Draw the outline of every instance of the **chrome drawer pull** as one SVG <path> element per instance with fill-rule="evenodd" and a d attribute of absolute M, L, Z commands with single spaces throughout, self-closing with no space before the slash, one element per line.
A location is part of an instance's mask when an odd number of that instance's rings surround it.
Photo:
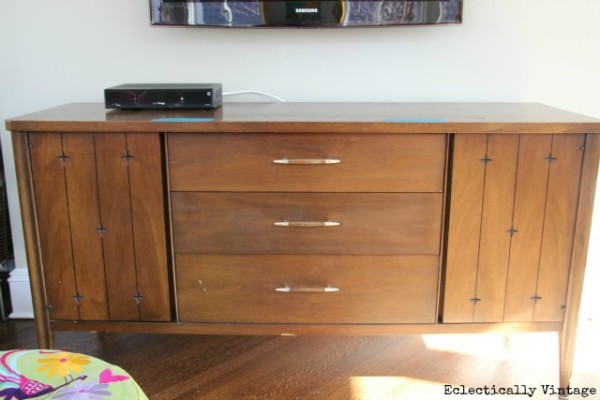
<path fill-rule="evenodd" d="M 277 164 L 298 165 L 312 165 L 333 164 L 337 164 L 342 162 L 338 159 L 277 159 L 272 162 Z"/>
<path fill-rule="evenodd" d="M 340 222 L 328 221 L 322 221 L 324 222 L 316 221 L 281 221 L 277 222 L 273 222 L 275 226 L 286 227 L 331 227 L 340 226 L 341 224 Z"/>
<path fill-rule="evenodd" d="M 328 286 L 321 288 L 292 288 L 286 285 L 286 286 L 274 289 L 276 292 L 283 293 L 328 293 L 339 292 L 340 290 L 339 288 Z"/>

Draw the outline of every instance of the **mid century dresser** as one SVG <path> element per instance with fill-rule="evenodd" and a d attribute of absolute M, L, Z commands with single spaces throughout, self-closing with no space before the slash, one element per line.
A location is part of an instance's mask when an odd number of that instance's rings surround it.
<path fill-rule="evenodd" d="M 488 104 L 228 103 L 214 111 L 106 111 L 101 104 L 72 104 L 9 120 L 5 124 L 12 133 L 39 342 L 50 348 L 55 330 L 174 333 L 335 335 L 502 331 L 559 331 L 560 383 L 563 388 L 569 384 L 600 152 L 600 121 L 537 104 Z"/>

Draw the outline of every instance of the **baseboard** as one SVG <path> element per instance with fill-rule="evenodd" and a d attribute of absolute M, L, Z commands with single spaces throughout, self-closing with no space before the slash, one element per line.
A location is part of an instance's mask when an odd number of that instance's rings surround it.
<path fill-rule="evenodd" d="M 11 272 L 10 278 L 8 279 L 13 312 L 8 316 L 13 319 L 33 319 L 34 317 L 33 309 L 30 286 L 28 271 L 22 268 L 18 268 Z"/>

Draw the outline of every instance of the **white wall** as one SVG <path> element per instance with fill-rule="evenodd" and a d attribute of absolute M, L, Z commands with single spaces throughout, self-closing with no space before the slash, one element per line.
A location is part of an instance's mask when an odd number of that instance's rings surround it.
<path fill-rule="evenodd" d="M 0 0 L 0 121 L 9 117 L 68 102 L 101 101 L 104 87 L 127 82 L 221 82 L 227 91 L 253 89 L 275 93 L 291 101 L 482 101 L 539 102 L 600 118 L 600 0 L 464 0 L 464 24 L 455 26 L 316 30 L 253 30 L 150 27 L 148 0 Z M 9 181 L 18 267 L 25 266 L 13 176 Z M 12 163 L 9 139 L 2 125 L 2 138 L 7 165 Z M 592 250 L 600 242 L 597 211 Z"/>

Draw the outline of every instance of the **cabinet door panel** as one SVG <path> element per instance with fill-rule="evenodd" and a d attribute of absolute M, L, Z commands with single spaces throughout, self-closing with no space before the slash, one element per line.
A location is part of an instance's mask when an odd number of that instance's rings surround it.
<path fill-rule="evenodd" d="M 37 133 L 29 135 L 31 163 L 35 194 L 35 200 L 39 232 L 41 256 L 44 272 L 46 294 L 49 307 L 49 314 L 51 319 L 61 319 L 74 320 L 79 318 L 79 311 L 77 303 L 73 298 L 77 295 L 77 291 L 73 261 L 67 197 L 64 168 L 59 156 L 63 156 L 61 134 L 54 134 Z"/>
<path fill-rule="evenodd" d="M 166 321 L 171 319 L 171 313 L 166 248 L 163 175 L 160 139 L 159 135 L 142 135 L 78 133 L 66 134 L 29 134 L 31 160 L 43 266 L 51 320 L 129 320 Z"/>
<path fill-rule="evenodd" d="M 578 197 L 578 193 L 584 141 L 584 135 L 571 136 L 557 135 L 553 138 L 552 153 L 553 160 L 550 167 L 546 212 L 537 291 L 536 295 L 541 299 L 536 303 L 534 321 L 561 321 L 563 318 L 572 248 Z"/>
<path fill-rule="evenodd" d="M 533 318 L 535 302 L 535 288 L 537 284 L 545 212 L 549 165 L 547 158 L 551 151 L 552 136 L 524 136 L 520 137 L 519 156 L 519 163 L 513 225 L 517 231 L 513 236 L 511 243 L 511 250 L 505 309 L 505 321 L 527 321 Z"/>
<path fill-rule="evenodd" d="M 502 321 L 503 313 L 510 246 L 510 231 L 512 224 L 512 219 L 516 172 L 516 161 L 518 145 L 518 137 L 512 136 L 490 135 L 488 139 L 487 157 L 491 160 L 487 162 L 485 178 L 484 198 L 479 255 L 479 261 L 475 294 L 477 299 L 474 314 L 474 322 L 493 322 Z"/>
<path fill-rule="evenodd" d="M 108 320 L 108 313 L 103 255 L 102 250 L 102 239 L 97 229 L 100 223 L 97 182 L 93 134 L 63 134 L 63 151 L 69 158 L 65 165 L 65 173 L 68 198 L 73 256 L 79 298 L 80 320 Z"/>
<path fill-rule="evenodd" d="M 106 230 L 103 239 L 107 289 L 108 293 L 110 320 L 139 320 L 139 310 L 135 297 L 138 293 L 137 288 L 133 236 L 128 169 L 127 162 L 123 157 L 127 154 L 125 134 L 103 134 L 95 136 L 100 204 L 100 213 L 103 226 Z"/>
<path fill-rule="evenodd" d="M 486 154 L 487 140 L 487 135 L 456 135 L 454 142 L 453 176 L 451 186 L 451 209 L 449 215 L 449 230 L 447 258 L 445 300 L 444 305 L 444 322 L 460 322 L 471 321 L 473 317 L 473 301 L 475 290 L 479 250 L 479 237 L 481 222 L 485 169 L 484 163 L 480 160 Z"/>
<path fill-rule="evenodd" d="M 132 158 L 129 163 L 129 172 L 133 228 L 138 289 L 139 294 L 143 299 L 140 303 L 140 318 L 145 321 L 163 321 L 170 320 L 169 282 L 167 265 L 162 167 L 160 139 L 158 135 L 136 134 L 127 134 L 127 146 L 128 152 Z"/>
<path fill-rule="evenodd" d="M 481 135 L 487 142 L 486 152 L 480 156 L 486 160 L 482 186 L 480 177 L 474 180 L 472 175 L 480 173 L 480 165 L 467 153 L 462 152 L 462 143 L 477 140 L 456 135 L 454 155 L 444 308 L 444 322 L 562 321 L 569 273 L 577 205 L 584 135 L 553 135 L 519 136 Z M 478 204 L 470 204 L 483 197 L 481 219 L 477 214 Z M 470 299 L 473 303 L 471 307 L 466 305 Z"/>

